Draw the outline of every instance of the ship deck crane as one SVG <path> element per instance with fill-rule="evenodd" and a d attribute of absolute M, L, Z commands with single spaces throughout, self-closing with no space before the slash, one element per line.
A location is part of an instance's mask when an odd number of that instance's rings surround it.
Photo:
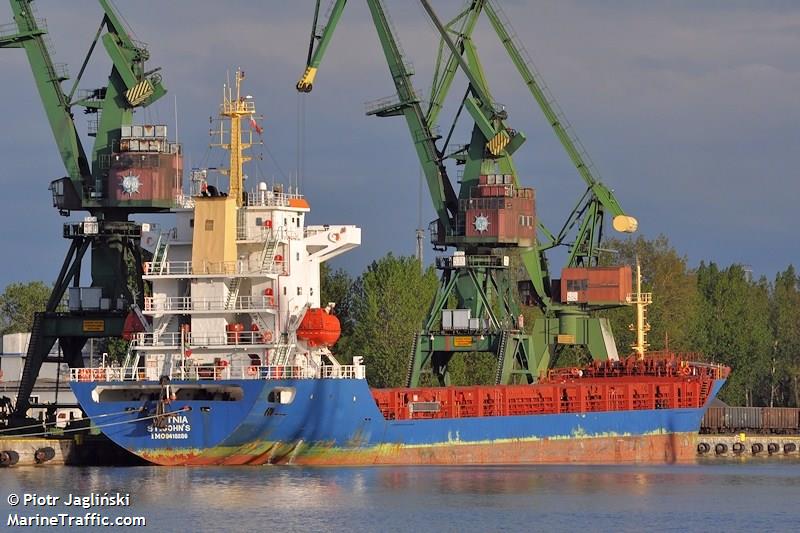
<path fill-rule="evenodd" d="M 146 65 L 149 55 L 146 46 L 133 40 L 109 0 L 98 0 L 103 12 L 103 17 L 76 79 L 67 93 L 61 85 L 69 79 L 65 66 L 52 61 L 46 22 L 38 17 L 32 0 L 10 0 L 14 23 L 0 27 L 0 48 L 22 48 L 26 53 L 39 95 L 66 171 L 66 177 L 51 182 L 54 205 L 62 215 L 69 216 L 72 211 L 83 211 L 90 215 L 81 222 L 64 224 L 64 237 L 72 242 L 44 311 L 35 315 L 27 355 L 15 408 L 15 418 L 24 417 L 30 405 L 30 395 L 43 362 L 61 362 L 47 355 L 57 339 L 69 366 L 83 366 L 81 351 L 88 338 L 120 336 L 130 306 L 143 297 L 141 274 L 140 226 L 127 218 L 134 213 L 165 211 L 173 206 L 174 198 L 146 199 L 114 194 L 116 183 L 112 183 L 112 168 L 119 169 L 121 129 L 131 124 L 134 110 L 153 104 L 166 93 L 157 69 L 147 70 Z M 58 308 L 68 288 L 80 286 L 81 262 L 91 248 L 91 286 L 100 289 L 103 300 L 113 302 L 107 309 L 61 312 Z M 80 81 L 99 40 L 113 63 L 106 85 L 76 94 Z M 91 152 L 87 156 L 74 119 L 75 107 L 83 107 L 84 113 L 93 117 L 89 124 L 89 135 L 95 137 Z M 138 295 L 134 297 L 128 285 L 131 278 L 136 281 Z M 179 149 L 174 156 L 175 171 L 181 167 Z M 158 155 L 158 164 L 169 158 Z"/>
<path fill-rule="evenodd" d="M 368 109 L 368 115 L 405 115 L 438 217 L 432 225 L 432 240 L 437 247 L 457 249 L 453 256 L 438 259 L 437 266 L 443 271 L 440 290 L 420 334 L 416 337 L 409 364 L 408 385 L 417 385 L 424 367 L 429 364 L 442 383 L 448 383 L 447 363 L 459 351 L 492 351 L 498 358 L 496 382 L 531 381 L 550 364 L 551 354 L 563 345 L 585 345 L 596 360 L 616 356 L 616 350 L 608 321 L 592 316 L 593 311 L 622 304 L 590 302 L 578 303 L 562 302 L 552 291 L 546 252 L 557 246 L 567 246 L 570 254 L 566 267 L 597 267 L 605 214 L 611 214 L 616 231 L 635 232 L 637 221 L 625 213 L 610 190 L 596 177 L 584 151 L 529 61 L 497 4 L 484 0 L 474 0 L 448 24 L 443 24 L 426 0 L 420 2 L 441 38 L 429 106 L 424 112 L 418 92 L 413 89 L 410 70 L 380 0 L 366 0 L 399 98 Z M 507 111 L 493 101 L 471 34 L 482 12 L 486 12 L 491 24 L 587 187 L 560 230 L 554 233 L 538 222 L 538 238 L 526 238 L 527 211 L 522 208 L 516 234 L 509 238 L 487 231 L 491 222 L 480 209 L 486 199 L 475 196 L 476 190 L 485 192 L 487 176 L 502 176 L 504 188 L 515 198 L 527 196 L 529 189 L 521 188 L 511 155 L 525 142 L 525 135 L 507 125 Z M 317 25 L 319 8 L 317 4 L 306 71 L 296 86 L 299 91 L 310 91 L 325 52 L 347 1 L 336 0 L 323 30 Z M 543 315 L 526 334 L 518 319 L 520 306 L 506 257 L 497 254 L 504 249 L 518 249 L 528 277 L 522 288 L 529 287 Z M 458 70 L 467 76 L 468 87 L 441 148 L 435 125 Z M 467 147 L 447 151 L 455 125 L 465 108 L 474 123 L 471 139 Z M 469 311 L 467 316 L 479 318 L 476 327 L 457 328 L 445 322 L 455 319 L 446 306 L 452 294 L 458 296 L 458 311 Z M 464 167 L 457 202 L 447 192 L 452 186 L 444 162 L 449 159 Z"/>

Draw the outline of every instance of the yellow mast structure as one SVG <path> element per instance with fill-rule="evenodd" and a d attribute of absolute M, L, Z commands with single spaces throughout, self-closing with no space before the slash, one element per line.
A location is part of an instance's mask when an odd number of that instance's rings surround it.
<path fill-rule="evenodd" d="M 260 134 L 262 130 L 256 122 L 255 111 L 255 104 L 251 96 L 242 95 L 241 86 L 245 76 L 243 71 L 237 68 L 235 80 L 235 91 L 229 82 L 223 86 L 223 99 L 220 109 L 220 126 L 218 131 L 212 131 L 212 135 L 219 134 L 219 143 L 211 144 L 229 151 L 229 168 L 218 170 L 229 177 L 229 188 L 228 195 L 201 195 L 194 198 L 194 209 L 195 221 L 193 230 L 192 253 L 192 272 L 198 274 L 216 272 L 234 272 L 237 268 L 237 234 L 239 226 L 239 210 L 245 205 L 243 164 L 251 159 L 242 152 L 253 145 L 252 133 L 254 129 Z M 249 128 L 242 128 L 243 119 L 249 119 Z M 231 124 L 228 130 L 225 125 L 226 121 Z"/>
<path fill-rule="evenodd" d="M 228 83 L 223 87 L 223 102 L 220 107 L 220 116 L 229 119 L 230 125 L 229 142 L 225 143 L 225 129 L 223 121 L 219 130 L 220 142 L 211 146 L 217 146 L 229 151 L 229 168 L 220 170 L 220 172 L 229 176 L 229 196 L 235 199 L 237 207 L 243 207 L 243 183 L 244 179 L 243 168 L 244 163 L 251 160 L 250 156 L 244 155 L 244 151 L 252 147 L 252 128 L 243 131 L 242 124 L 242 118 L 248 118 L 251 124 L 255 124 L 255 103 L 250 95 L 243 96 L 241 92 L 241 85 L 246 75 L 241 69 L 237 69 L 235 79 L 235 92 Z M 248 139 L 242 138 L 244 133 Z"/>
<path fill-rule="evenodd" d="M 650 329 L 650 325 L 647 320 L 647 308 L 652 302 L 652 293 L 643 293 L 641 285 L 642 280 L 640 263 L 637 256 L 636 265 L 636 292 L 628 295 L 626 299 L 628 303 L 636 305 L 636 323 L 629 326 L 630 330 L 636 332 L 636 341 L 631 347 L 637 355 L 638 359 L 642 360 L 649 347 L 647 340 L 647 334 Z"/>

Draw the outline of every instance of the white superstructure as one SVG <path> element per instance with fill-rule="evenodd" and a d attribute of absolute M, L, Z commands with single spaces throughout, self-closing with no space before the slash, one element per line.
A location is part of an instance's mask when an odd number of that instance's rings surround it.
<path fill-rule="evenodd" d="M 179 198 L 175 228 L 164 231 L 153 225 L 143 225 L 142 246 L 154 256 L 144 266 L 144 279 L 152 284 L 152 294 L 146 297 L 142 313 L 152 321 L 147 331 L 135 334 L 124 368 L 143 369 L 147 380 L 174 375 L 177 368 L 184 377 L 210 378 L 202 375 L 204 368 L 295 366 L 312 373 L 323 364 L 338 365 L 327 348 L 296 336 L 306 311 L 328 305 L 320 300 L 320 264 L 361 244 L 361 229 L 352 225 L 306 226 L 309 203 L 298 191 L 260 182 L 254 191 L 244 192 L 242 164 L 249 159 L 242 152 L 252 144 L 253 131 L 262 132 L 255 120 L 255 106 L 251 97 L 240 97 L 239 87 L 243 74 L 237 73 L 235 95 L 227 86 L 220 116 L 229 119 L 220 126 L 221 146 L 231 152 L 231 167 L 225 171 L 230 180 L 230 197 L 207 183 L 205 170 L 193 171 L 190 194 Z M 242 123 L 252 126 L 243 130 Z"/>

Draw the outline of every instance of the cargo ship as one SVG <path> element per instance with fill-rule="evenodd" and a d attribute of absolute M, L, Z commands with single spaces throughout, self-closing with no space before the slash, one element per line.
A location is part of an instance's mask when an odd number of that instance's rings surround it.
<path fill-rule="evenodd" d="M 367 384 L 362 357 L 342 365 L 331 351 L 341 332 L 332 303 L 320 301 L 320 264 L 359 245 L 362 233 L 356 225 L 306 225 L 310 204 L 297 189 L 261 182 L 248 192 L 243 188 L 245 154 L 262 132 L 252 97 L 241 95 L 242 73 L 237 71 L 234 85 L 225 87 L 220 113 L 219 145 L 230 151 L 227 192 L 212 183 L 207 170 L 192 170 L 189 192 L 176 198 L 176 228 L 165 231 L 154 225 L 143 227 L 142 244 L 153 256 L 144 266 L 144 277 L 153 287 L 142 309 L 134 309 L 125 324 L 131 347 L 123 365 L 72 369 L 70 385 L 85 412 L 110 439 L 153 464 L 164 465 L 401 465 L 666 462 L 694 459 L 694 441 L 704 410 L 726 380 L 728 368 L 695 362 L 677 354 L 639 354 L 623 360 L 600 361 L 586 367 L 551 370 L 534 384 L 374 389 Z"/>

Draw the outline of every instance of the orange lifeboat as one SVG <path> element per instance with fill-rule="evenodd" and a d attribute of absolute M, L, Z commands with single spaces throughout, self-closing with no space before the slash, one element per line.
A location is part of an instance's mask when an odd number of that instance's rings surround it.
<path fill-rule="evenodd" d="M 324 346 L 329 347 L 335 344 L 339 338 L 341 333 L 340 321 L 333 315 L 320 308 L 313 308 L 307 310 L 297 331 L 297 335 L 298 339 L 307 341 L 310 346 Z"/>

